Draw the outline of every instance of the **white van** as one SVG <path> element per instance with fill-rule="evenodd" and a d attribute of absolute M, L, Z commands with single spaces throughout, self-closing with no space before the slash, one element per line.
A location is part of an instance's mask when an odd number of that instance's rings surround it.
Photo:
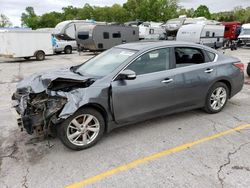
<path fill-rule="evenodd" d="M 183 41 L 196 43 L 201 44 L 214 48 L 219 48 L 223 46 L 224 36 L 225 25 L 217 25 L 197 24 L 188 24 L 190 25 L 185 25 L 181 26 L 177 33 L 176 41 Z"/>
<path fill-rule="evenodd" d="M 250 44 L 250 23 L 246 24 L 243 24 L 242 26 L 240 35 L 238 37 L 239 40 L 243 42 L 243 44 L 248 45 L 246 44 Z"/>
<path fill-rule="evenodd" d="M 51 33 L 49 32 L 38 31 L 28 30 L 0 30 L 0 56 L 1 56 L 9 58 L 22 58 L 29 59 L 30 57 L 34 57 L 38 60 L 40 61 L 45 59 L 45 55 L 48 55 L 53 54 L 53 50 L 51 38 Z"/>

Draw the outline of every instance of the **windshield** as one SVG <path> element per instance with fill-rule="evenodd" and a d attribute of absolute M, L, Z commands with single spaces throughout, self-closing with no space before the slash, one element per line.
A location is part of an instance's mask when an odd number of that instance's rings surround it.
<path fill-rule="evenodd" d="M 100 77 L 106 76 L 117 68 L 123 63 L 131 56 L 137 52 L 135 51 L 125 49 L 113 48 L 111 49 L 106 51 L 102 53 L 91 59 L 79 67 L 76 71 L 82 75 L 90 75 Z"/>
<path fill-rule="evenodd" d="M 240 34 L 249 35 L 250 35 L 250 29 L 248 29 L 242 28 L 242 33 Z"/>

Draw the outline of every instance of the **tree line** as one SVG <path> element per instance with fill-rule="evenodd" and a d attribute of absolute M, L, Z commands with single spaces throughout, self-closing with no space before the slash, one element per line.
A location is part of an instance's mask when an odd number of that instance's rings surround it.
<path fill-rule="evenodd" d="M 43 14 L 44 15 L 37 15 L 33 7 L 27 7 L 21 16 L 22 26 L 29 27 L 33 29 L 50 27 L 54 27 L 60 22 L 66 20 L 81 19 L 79 20 L 91 19 L 97 21 L 111 22 L 122 23 L 129 21 L 139 20 L 142 21 L 148 21 L 165 22 L 170 19 L 175 18 L 181 15 L 186 15 L 189 17 L 205 17 L 208 19 L 213 19 L 219 21 L 239 21 L 242 23 L 250 23 L 250 7 L 244 8 L 240 7 L 236 7 L 231 11 L 215 13 L 210 13 L 209 9 L 206 5 L 201 5 L 196 9 L 185 9 L 184 7 L 180 7 L 177 0 L 127 0 L 127 2 L 122 5 L 116 4 L 109 6 L 102 7 L 96 6 L 91 6 L 90 4 L 86 4 L 81 8 L 70 6 L 62 8 L 62 12 L 55 12 L 55 11 Z M 1 17 L 0 22 L 1 24 Z"/>

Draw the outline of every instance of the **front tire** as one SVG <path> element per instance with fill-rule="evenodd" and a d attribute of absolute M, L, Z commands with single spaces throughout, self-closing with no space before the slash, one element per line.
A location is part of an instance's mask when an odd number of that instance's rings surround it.
<path fill-rule="evenodd" d="M 65 146 L 73 150 L 82 150 L 91 147 L 97 143 L 100 140 L 104 133 L 105 127 L 105 122 L 103 116 L 96 110 L 92 108 L 84 108 L 80 109 L 74 114 L 67 119 L 60 125 L 58 126 L 57 133 L 60 139 Z"/>
<path fill-rule="evenodd" d="M 72 47 L 70 46 L 66 46 L 64 50 L 65 54 L 71 54 L 72 52 Z"/>
<path fill-rule="evenodd" d="M 229 96 L 229 90 L 225 83 L 219 82 L 217 82 L 210 88 L 206 99 L 205 110 L 208 113 L 212 114 L 220 112 L 225 106 L 228 100 Z"/>
<path fill-rule="evenodd" d="M 37 61 L 43 61 L 45 58 L 45 53 L 42 51 L 38 51 L 35 56 Z"/>

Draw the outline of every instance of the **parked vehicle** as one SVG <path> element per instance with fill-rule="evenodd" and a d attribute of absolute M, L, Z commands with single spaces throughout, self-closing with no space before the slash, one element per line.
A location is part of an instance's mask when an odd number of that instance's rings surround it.
<path fill-rule="evenodd" d="M 57 54 L 59 54 L 63 52 L 66 54 L 71 54 L 73 50 L 77 50 L 77 44 L 75 40 L 69 41 L 64 40 L 60 40 L 56 39 L 56 42 L 54 48 L 54 52 Z"/>
<path fill-rule="evenodd" d="M 124 43 L 138 41 L 139 39 L 139 34 L 138 27 L 125 26 L 113 25 L 86 25 L 80 27 L 77 32 L 77 36 L 76 40 L 78 45 L 78 47 L 83 48 L 86 50 L 97 51 L 102 51 L 113 47 L 114 46 Z"/>
<path fill-rule="evenodd" d="M 238 37 L 241 31 L 241 23 L 239 22 L 225 22 L 221 23 L 225 26 L 224 38 L 224 42 L 223 46 L 229 48 L 231 48 L 231 50 L 237 49 L 237 47 Z"/>
<path fill-rule="evenodd" d="M 151 35 L 153 35 L 157 34 L 162 35 L 166 34 L 166 32 L 165 28 L 161 26 L 164 23 L 148 22 L 144 22 L 138 26 L 139 28 L 139 36 L 140 40 L 148 37 Z"/>
<path fill-rule="evenodd" d="M 214 20 L 208 20 L 204 17 L 202 17 L 190 18 L 185 15 L 182 15 L 178 17 L 180 18 L 176 18 L 168 20 L 163 26 L 166 28 L 168 38 L 169 37 L 173 37 L 175 38 L 179 29 L 184 25 L 193 24 L 199 24 L 214 25 L 218 25 L 221 23 Z"/>
<path fill-rule="evenodd" d="M 239 34 L 238 38 L 244 45 L 249 45 L 250 43 L 250 23 L 246 24 L 243 24 L 242 27 L 240 35 Z"/>
<path fill-rule="evenodd" d="M 64 21 L 57 24 L 55 28 L 54 33 L 59 39 L 66 40 L 75 40 L 76 32 L 80 26 L 85 25 L 95 25 L 96 23 L 95 21 L 91 20 L 66 20 L 68 21 Z"/>
<path fill-rule="evenodd" d="M 51 33 L 49 32 L 36 31 L 28 30 L 4 30 L 0 31 L 0 45 L 1 43 L 0 52 L 0 56 L 6 57 L 9 58 L 23 58 L 28 59 L 32 57 L 36 57 L 36 60 L 40 61 L 45 59 L 45 55 L 48 55 L 53 54 L 53 51 L 51 39 Z"/>
<path fill-rule="evenodd" d="M 241 31 L 241 23 L 239 22 L 224 22 L 222 23 L 225 27 L 224 38 L 227 40 L 237 40 L 239 35 Z"/>
<path fill-rule="evenodd" d="M 215 48 L 219 48 L 223 46 L 224 34 L 224 30 L 225 26 L 221 25 L 216 25 L 196 24 L 190 24 L 188 25 L 183 25 L 178 31 L 177 35 L 176 40 L 179 41 L 193 42 L 199 44 L 203 44 L 210 47 Z"/>
<path fill-rule="evenodd" d="M 199 108 L 204 108 L 207 113 L 218 113 L 224 108 L 228 100 L 238 93 L 243 87 L 244 80 L 243 65 L 239 59 L 225 55 L 206 46 L 190 43 L 171 41 L 162 41 L 158 42 L 143 42 L 122 44 L 102 53 L 80 65 L 54 71 L 36 74 L 21 81 L 12 97 L 16 110 L 21 117 L 18 121 L 19 126 L 31 134 L 35 131 L 46 132 L 52 127 L 56 127 L 58 136 L 67 147 L 76 150 L 84 149 L 92 146 L 100 140 L 104 133 L 121 126 L 163 115 Z"/>
<path fill-rule="evenodd" d="M 250 78 L 250 63 L 248 63 L 247 69 L 247 73 Z"/>

